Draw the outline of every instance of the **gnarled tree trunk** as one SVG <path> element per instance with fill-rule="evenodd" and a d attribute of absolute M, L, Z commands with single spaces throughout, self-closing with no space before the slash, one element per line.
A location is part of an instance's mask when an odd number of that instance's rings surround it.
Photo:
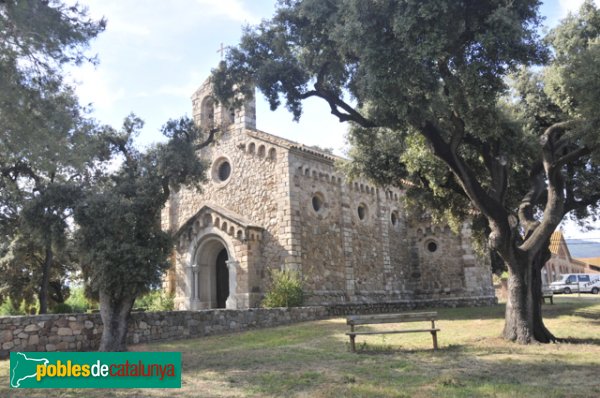
<path fill-rule="evenodd" d="M 42 265 L 42 277 L 40 286 L 39 297 L 39 302 L 40 306 L 39 311 L 40 314 L 46 314 L 48 310 L 48 291 L 50 274 L 50 270 L 52 266 L 53 260 L 53 253 L 50 242 L 47 242 L 45 250 L 45 257 L 44 262 Z"/>
<path fill-rule="evenodd" d="M 506 306 L 505 323 L 503 334 L 504 338 L 523 344 L 534 342 L 546 343 L 553 342 L 557 340 L 551 332 L 545 327 L 542 317 L 542 288 L 541 270 L 547 259 L 545 252 L 535 256 L 533 262 L 529 263 L 526 258 L 515 258 L 507 264 L 509 269 L 508 290 L 508 298 Z"/>
<path fill-rule="evenodd" d="M 99 292 L 100 306 L 100 312 L 103 323 L 103 332 L 100 344 L 99 351 L 112 351 L 119 352 L 127 350 L 127 331 L 129 315 L 135 301 L 136 295 L 132 294 L 123 295 L 117 299 L 114 298 L 105 292 Z"/>

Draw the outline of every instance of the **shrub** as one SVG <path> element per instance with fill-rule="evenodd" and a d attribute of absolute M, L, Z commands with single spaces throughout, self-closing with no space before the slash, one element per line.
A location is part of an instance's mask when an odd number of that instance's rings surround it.
<path fill-rule="evenodd" d="M 85 295 L 85 288 L 82 286 L 78 286 L 70 289 L 70 294 L 64 304 L 70 306 L 71 310 L 70 312 L 83 313 L 92 308 L 93 304 L 88 299 Z"/>
<path fill-rule="evenodd" d="M 66 303 L 57 303 L 52 309 L 52 313 L 57 314 L 62 314 L 71 313 L 75 312 L 71 306 L 65 302 Z"/>
<path fill-rule="evenodd" d="M 153 290 L 137 298 L 135 302 L 134 307 L 138 309 L 143 308 L 149 311 L 172 311 L 174 308 L 174 294 L 169 294 L 161 290 Z"/>
<path fill-rule="evenodd" d="M 13 299 L 7 298 L 0 306 L 0 315 L 10 316 L 11 315 L 25 315 L 25 312 L 20 308 L 15 306 L 12 300 Z"/>
<path fill-rule="evenodd" d="M 284 307 L 292 307 L 301 306 L 303 301 L 303 295 L 302 282 L 298 272 L 289 270 L 273 270 L 270 272 L 271 280 L 271 285 L 262 302 L 262 306 L 267 308 Z"/>

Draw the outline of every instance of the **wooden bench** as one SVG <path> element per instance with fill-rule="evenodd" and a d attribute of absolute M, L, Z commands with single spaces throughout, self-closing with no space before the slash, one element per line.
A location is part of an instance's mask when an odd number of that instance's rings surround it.
<path fill-rule="evenodd" d="M 544 290 L 546 289 L 542 290 L 542 303 L 545 303 L 547 297 L 550 301 L 550 304 L 554 305 L 553 304 L 553 292 L 550 290 Z"/>
<path fill-rule="evenodd" d="M 437 332 L 441 330 L 435 327 L 435 321 L 437 317 L 437 312 L 422 312 L 420 313 L 403 313 L 389 314 L 367 315 L 355 315 L 347 317 L 347 323 L 350 327 L 350 332 L 346 333 L 350 338 L 351 348 L 352 352 L 356 352 L 355 339 L 357 335 L 392 334 L 403 333 L 426 332 L 431 333 L 433 341 L 433 349 L 437 350 L 438 346 L 437 339 Z M 354 327 L 365 325 L 391 323 L 397 323 L 416 322 L 423 321 L 431 322 L 431 328 L 411 329 L 388 330 L 380 331 L 356 331 Z"/>

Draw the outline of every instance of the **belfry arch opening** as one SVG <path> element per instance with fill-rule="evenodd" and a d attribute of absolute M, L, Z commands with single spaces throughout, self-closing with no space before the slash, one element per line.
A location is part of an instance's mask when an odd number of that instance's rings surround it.
<path fill-rule="evenodd" d="M 215 127 L 215 100 L 211 97 L 207 97 L 202 101 L 201 110 L 201 125 L 206 128 L 211 128 Z"/>
<path fill-rule="evenodd" d="M 228 299 L 231 293 L 229 268 L 228 263 L 231 258 L 226 244 L 218 237 L 208 237 L 198 246 L 192 267 L 189 286 L 191 306 L 192 309 L 226 308 Z"/>

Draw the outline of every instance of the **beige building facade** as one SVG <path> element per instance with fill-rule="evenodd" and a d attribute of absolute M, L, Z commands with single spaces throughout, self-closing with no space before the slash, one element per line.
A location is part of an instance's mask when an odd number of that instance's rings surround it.
<path fill-rule="evenodd" d="M 192 96 L 194 120 L 204 127 L 224 125 L 222 134 L 215 143 L 198 154 L 209 166 L 208 178 L 201 191 L 183 189 L 173 194 L 163 212 L 162 225 L 176 235 L 177 243 L 172 260 L 173 265 L 166 278 L 167 289 L 174 292 L 176 309 L 246 308 L 258 306 L 269 285 L 270 269 L 296 269 L 302 277 L 307 304 L 374 303 L 429 299 L 494 298 L 489 264 L 476 256 L 471 247 L 470 232 L 467 226 L 457 235 L 448 226 L 432 226 L 426 217 L 406 214 L 402 206 L 402 192 L 394 188 L 378 187 L 367 181 L 350 181 L 334 166 L 339 157 L 257 130 L 255 102 L 249 100 L 241 110 L 224 110 L 212 97 L 210 84 L 207 80 Z"/>
<path fill-rule="evenodd" d="M 594 258 L 587 259 L 583 258 L 573 258 L 561 231 L 555 231 L 552 235 L 550 240 L 549 249 L 551 253 L 551 257 L 542 269 L 542 282 L 544 286 L 550 285 L 551 283 L 560 279 L 562 274 L 577 273 L 600 273 L 600 260 L 598 265 L 594 264 Z"/>

